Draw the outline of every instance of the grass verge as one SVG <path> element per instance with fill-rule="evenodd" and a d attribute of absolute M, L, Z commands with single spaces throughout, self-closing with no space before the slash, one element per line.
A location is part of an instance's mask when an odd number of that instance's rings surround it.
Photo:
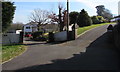
<path fill-rule="evenodd" d="M 4 62 L 9 60 L 15 57 L 16 56 L 20 55 L 22 53 L 26 50 L 26 47 L 23 45 L 3 45 L 2 48 L 2 63 L 4 63 Z"/>
<path fill-rule="evenodd" d="M 79 35 L 88 30 L 93 28 L 105 25 L 110 24 L 112 23 L 103 23 L 101 24 L 97 24 L 89 26 L 83 27 L 78 28 L 77 31 L 77 35 Z"/>

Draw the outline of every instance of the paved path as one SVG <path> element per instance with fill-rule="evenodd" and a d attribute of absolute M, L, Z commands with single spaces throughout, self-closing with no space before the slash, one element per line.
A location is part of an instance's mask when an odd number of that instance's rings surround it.
<path fill-rule="evenodd" d="M 108 42 L 108 33 L 106 33 L 106 29 L 108 25 L 103 26 L 99 27 L 98 27 L 89 31 L 81 36 L 77 39 L 74 41 L 72 41 L 60 44 L 50 44 L 38 43 L 30 44 L 28 45 L 28 49 L 25 53 L 2 65 L 4 71 L 5 70 L 56 70 L 54 69 L 58 70 L 62 69 L 67 70 L 103 70 L 117 70 L 119 66 L 119 57 L 118 53 L 115 48 L 112 44 Z"/>

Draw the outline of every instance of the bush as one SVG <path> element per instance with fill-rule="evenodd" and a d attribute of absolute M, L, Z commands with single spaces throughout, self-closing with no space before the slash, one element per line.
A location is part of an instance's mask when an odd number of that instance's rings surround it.
<path fill-rule="evenodd" d="M 54 42 L 54 33 L 53 32 L 49 32 L 49 42 Z"/>
<path fill-rule="evenodd" d="M 100 23 L 105 23 L 107 21 L 101 16 L 97 16 L 98 19 Z"/>
<path fill-rule="evenodd" d="M 83 11 L 82 9 L 79 15 L 78 14 L 78 19 L 77 24 L 80 26 L 78 27 L 89 26 L 92 24 L 92 21 L 87 12 L 83 9 Z"/>
<path fill-rule="evenodd" d="M 33 39 L 40 37 L 43 33 L 44 32 L 38 31 L 36 32 L 34 32 L 32 33 Z"/>
<path fill-rule="evenodd" d="M 95 24 L 106 23 L 107 21 L 101 16 L 93 16 L 91 17 L 93 24 Z"/>
<path fill-rule="evenodd" d="M 99 24 L 100 22 L 97 16 L 93 16 L 91 17 L 93 24 Z"/>
<path fill-rule="evenodd" d="M 32 33 L 33 38 L 32 39 L 36 41 L 47 41 L 48 39 L 48 33 L 43 33 L 42 31 L 39 31 Z"/>
<path fill-rule="evenodd" d="M 74 11 L 72 12 L 70 12 L 69 16 L 70 20 L 69 18 L 70 22 L 70 25 L 73 24 L 77 23 L 77 20 L 79 13 Z"/>

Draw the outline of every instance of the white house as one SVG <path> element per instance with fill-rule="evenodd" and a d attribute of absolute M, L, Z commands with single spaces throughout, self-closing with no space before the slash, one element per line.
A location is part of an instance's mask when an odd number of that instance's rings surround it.
<path fill-rule="evenodd" d="M 31 22 L 29 23 L 24 25 L 23 27 L 24 35 L 29 33 L 30 34 L 33 32 L 38 31 L 37 27 L 37 23 Z"/>

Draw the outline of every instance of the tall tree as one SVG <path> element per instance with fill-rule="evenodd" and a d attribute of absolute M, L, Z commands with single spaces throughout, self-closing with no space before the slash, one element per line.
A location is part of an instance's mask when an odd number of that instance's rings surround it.
<path fill-rule="evenodd" d="M 69 16 L 70 20 L 70 24 L 74 24 L 77 23 L 77 20 L 79 13 L 74 11 L 72 12 L 70 12 Z"/>
<path fill-rule="evenodd" d="M 109 11 L 111 10 L 106 9 L 104 5 L 98 5 L 100 6 L 96 6 L 98 16 L 101 16 L 108 20 L 111 20 L 109 19 L 113 18 L 113 14 Z"/>
<path fill-rule="evenodd" d="M 11 24 L 14 17 L 14 15 L 16 7 L 14 6 L 14 2 L 2 2 L 2 32 L 5 32 Z"/>
<path fill-rule="evenodd" d="M 77 24 L 80 26 L 78 27 L 89 26 L 92 24 L 92 21 L 90 17 L 87 12 L 88 11 L 86 11 L 83 9 L 82 9 L 78 16 Z"/>
<path fill-rule="evenodd" d="M 45 10 L 37 9 L 36 9 L 31 13 L 30 20 L 30 21 L 38 23 L 38 31 L 40 26 L 49 22 L 49 18 L 48 15 L 49 17 L 49 12 Z"/>

